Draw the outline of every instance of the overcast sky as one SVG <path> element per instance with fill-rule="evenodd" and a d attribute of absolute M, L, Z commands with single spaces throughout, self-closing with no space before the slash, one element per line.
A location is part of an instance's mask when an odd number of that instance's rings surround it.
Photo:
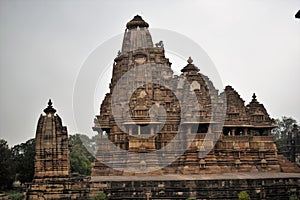
<path fill-rule="evenodd" d="M 251 100 L 252 93 L 256 92 L 258 101 L 264 104 L 271 117 L 291 116 L 300 121 L 300 115 L 300 20 L 296 20 L 294 15 L 300 8 L 300 0 L 209 0 L 205 1 L 159 0 L 143 1 L 139 0 L 101 1 L 48 1 L 42 0 L 30 1 L 0 0 L 0 106 L 1 110 L 0 123 L 0 138 L 4 138 L 12 145 L 22 142 L 34 137 L 39 116 L 47 104 L 49 98 L 53 99 L 54 105 L 63 120 L 63 124 L 67 126 L 70 134 L 74 134 L 78 131 L 91 132 L 91 130 L 77 130 L 73 110 L 73 92 L 77 77 L 84 63 L 91 53 L 104 42 L 119 34 L 123 34 L 127 22 L 132 19 L 134 15 L 139 14 L 150 24 L 150 28 L 166 29 L 180 33 L 191 39 L 201 46 L 215 64 L 224 85 L 232 85 L 247 103 Z M 108 90 L 108 81 L 99 88 L 103 91 L 96 99 L 100 105 L 100 100 Z M 173 65 L 184 67 L 180 59 L 170 58 Z M 103 64 L 99 63 L 99 68 L 107 67 L 107 63 Z M 116 53 L 121 47 L 119 43 L 119 49 L 107 49 Z M 87 120 L 93 123 L 94 115 Z M 100 113 L 98 107 L 93 115 Z M 161 38 L 153 38 L 155 43 Z M 164 48 L 168 48 L 167 42 Z"/>

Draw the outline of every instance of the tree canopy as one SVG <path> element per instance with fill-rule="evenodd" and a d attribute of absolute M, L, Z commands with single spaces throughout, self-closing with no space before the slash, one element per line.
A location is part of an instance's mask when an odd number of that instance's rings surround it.
<path fill-rule="evenodd" d="M 70 135 L 69 138 L 70 152 L 71 172 L 76 173 L 78 173 L 84 175 L 90 175 L 91 171 L 91 164 L 94 160 L 94 158 L 90 152 L 88 151 L 86 147 L 88 147 L 90 142 L 90 140 L 87 136 L 79 134 L 74 134 L 76 135 Z M 83 142 L 87 143 L 85 144 L 85 146 Z"/>
<path fill-rule="evenodd" d="M 0 190 L 10 187 L 14 180 L 15 169 L 14 169 L 12 153 L 7 144 L 7 141 L 0 139 L 0 180 Z"/>
<path fill-rule="evenodd" d="M 284 153 L 287 157 L 288 153 L 288 143 L 287 145 L 288 139 L 288 135 L 292 130 L 295 124 L 297 124 L 297 122 L 294 118 L 290 117 L 283 116 L 281 119 L 276 119 L 275 122 L 276 127 L 272 130 L 272 134 L 273 134 L 276 145 L 279 152 Z"/>
<path fill-rule="evenodd" d="M 31 139 L 26 142 L 18 145 L 15 145 L 12 149 L 13 158 L 16 172 L 16 180 L 19 180 L 22 184 L 27 182 L 31 182 L 33 178 L 34 174 L 34 167 L 35 147 L 35 139 Z"/>
<path fill-rule="evenodd" d="M 14 181 L 19 181 L 23 184 L 32 181 L 34 176 L 34 170 L 35 148 L 35 139 L 33 138 L 23 143 L 16 145 L 11 148 L 10 149 L 6 141 L 0 138 L 0 189 L 6 189 L 11 187 Z M 91 140 L 88 136 L 80 134 L 70 135 L 69 138 L 70 154 L 71 172 L 76 173 L 83 175 L 90 175 L 91 171 L 91 163 L 95 160 L 91 152 L 94 152 L 96 148 L 96 140 L 95 135 Z"/>

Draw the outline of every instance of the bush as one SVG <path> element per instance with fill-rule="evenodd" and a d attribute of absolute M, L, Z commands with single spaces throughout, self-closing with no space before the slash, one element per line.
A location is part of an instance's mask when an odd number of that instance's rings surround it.
<path fill-rule="evenodd" d="M 93 197 L 92 199 L 95 200 L 106 200 L 106 194 L 102 191 L 100 192 Z"/>
<path fill-rule="evenodd" d="M 239 200 L 250 200 L 250 196 L 249 195 L 246 191 L 243 191 L 239 193 L 238 196 Z"/>
<path fill-rule="evenodd" d="M 22 200 L 23 198 L 23 194 L 21 193 L 12 193 L 8 195 L 9 197 L 9 199 L 14 200 Z"/>
<path fill-rule="evenodd" d="M 293 194 L 289 196 L 289 200 L 298 200 L 298 198 L 296 194 Z"/>

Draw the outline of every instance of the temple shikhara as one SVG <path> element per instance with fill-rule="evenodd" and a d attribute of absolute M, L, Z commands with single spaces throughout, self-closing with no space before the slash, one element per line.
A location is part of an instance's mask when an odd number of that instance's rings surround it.
<path fill-rule="evenodd" d="M 252 199 L 288 199 L 288 195 L 294 193 L 300 195 L 300 168 L 278 153 L 271 132 L 274 127 L 274 122 L 258 97 L 254 93 L 250 102 L 246 103 L 232 86 L 227 86 L 220 92 L 214 86 L 213 82 L 204 74 L 191 57 L 187 58 L 187 65 L 182 67 L 180 75 L 174 75 L 171 62 L 166 58 L 163 41 L 154 45 L 149 29 L 149 24 L 137 15 L 127 23 L 122 46 L 113 64 L 112 76 L 109 89 L 100 107 L 100 114 L 96 116 L 94 129 L 100 136 L 90 179 L 76 179 L 70 175 L 70 168 L 67 132 L 51 103 L 45 110 L 46 115 L 42 115 L 39 120 L 36 135 L 35 179 L 28 191 L 28 199 L 41 199 L 42 195 L 46 199 L 90 199 L 100 191 L 104 191 L 109 199 L 236 199 L 239 191 L 247 190 Z"/>
<path fill-rule="evenodd" d="M 227 86 L 224 92 L 219 95 L 212 82 L 194 65 L 192 59 L 188 59 L 187 65 L 182 68 L 180 76 L 174 77 L 169 60 L 165 55 L 163 46 L 154 47 L 147 23 L 138 15 L 127 24 L 127 29 L 125 33 L 121 52 L 115 59 L 110 87 L 110 93 L 106 94 L 105 98 L 101 106 L 101 110 L 95 128 L 101 135 L 104 130 L 110 141 L 123 150 L 145 153 L 158 150 L 170 143 L 179 131 L 183 137 L 172 147 L 171 152 L 175 152 L 182 145 L 186 145 L 185 137 L 194 132 L 194 139 L 189 148 L 177 161 L 155 173 L 159 174 L 170 173 L 192 174 L 205 173 L 217 173 L 237 171 L 247 171 L 251 172 L 266 171 L 280 172 L 280 167 L 276 153 L 276 148 L 271 135 L 271 130 L 274 126 L 272 121 L 263 105 L 259 103 L 254 94 L 251 102 L 247 106 L 240 96 L 231 86 Z M 110 172 L 100 163 L 96 162 L 92 176 L 119 174 L 122 172 Z M 167 111 L 158 117 L 165 117 L 164 127 L 160 127 L 161 121 L 157 118 L 150 120 L 153 108 Z M 104 151 L 108 151 L 113 156 L 109 157 L 115 165 L 117 161 L 125 162 L 119 158 L 117 153 L 111 153 L 112 149 L 104 149 L 100 147 L 99 152 L 106 160 Z M 137 159 L 136 161 L 128 159 L 126 164 L 133 164 L 137 166 L 141 162 L 147 165 L 147 160 Z M 187 105 L 189 96 L 193 92 L 198 101 L 192 105 Z M 218 107 L 222 110 L 225 106 L 227 98 L 227 110 L 226 116 L 213 110 Z M 201 159 L 198 155 L 207 148 L 212 149 L 206 157 Z M 213 142 L 209 142 L 215 137 L 219 139 L 212 150 Z M 151 76 L 153 83 L 143 84 L 147 82 L 147 75 Z M 177 99 L 179 95 L 183 95 L 180 106 Z M 131 86 L 136 89 L 133 93 L 129 92 Z M 113 112 L 112 107 L 117 107 L 119 112 Z M 182 114 L 182 109 L 191 112 Z M 180 85 L 181 81 L 186 79 L 186 83 Z M 190 107 L 193 109 L 185 109 L 181 106 Z M 223 129 L 217 126 L 224 124 Z M 225 118 L 225 122 L 219 119 L 217 118 Z M 100 162 L 102 157 L 97 157 Z M 129 107 L 126 111 L 125 105 Z M 162 128 L 159 132 L 155 130 Z"/>
<path fill-rule="evenodd" d="M 30 185 L 26 194 L 26 199 L 84 199 L 87 195 L 87 179 L 84 177 L 71 177 L 71 171 L 69 153 L 68 136 L 67 127 L 62 125 L 62 119 L 56 114 L 56 110 L 53 108 L 51 100 L 49 100 L 48 105 L 44 110 L 45 115 L 41 115 L 38 121 L 36 133 L 36 147 L 34 179 L 31 185 Z"/>

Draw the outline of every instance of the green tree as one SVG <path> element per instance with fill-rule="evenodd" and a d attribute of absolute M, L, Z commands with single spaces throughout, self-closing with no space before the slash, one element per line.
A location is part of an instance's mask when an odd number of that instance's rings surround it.
<path fill-rule="evenodd" d="M 96 135 L 91 138 L 90 138 L 86 135 L 81 134 L 77 134 L 80 138 L 82 142 L 82 143 L 86 149 L 87 149 L 90 154 L 87 156 L 89 156 L 89 160 L 93 161 L 94 159 L 93 155 L 95 155 L 97 150 L 98 144 L 98 137 L 99 139 L 98 135 Z"/>
<path fill-rule="evenodd" d="M 23 200 L 24 198 L 23 194 L 19 192 L 15 193 L 12 193 L 8 195 L 9 197 L 9 199 L 14 200 Z"/>
<path fill-rule="evenodd" d="M 17 174 L 16 177 L 22 184 L 28 182 L 32 182 L 34 174 L 34 167 L 35 147 L 35 139 L 30 139 L 24 143 L 18 144 L 20 145 L 15 145 L 12 149 L 14 163 Z"/>
<path fill-rule="evenodd" d="M 94 198 L 91 199 L 96 200 L 106 200 L 107 198 L 106 194 L 102 191 L 99 192 L 99 193 L 92 197 Z"/>
<path fill-rule="evenodd" d="M 275 122 L 276 127 L 272 130 L 272 135 L 273 133 L 274 138 L 278 151 L 284 153 L 286 157 L 288 154 L 288 149 L 287 145 L 288 133 L 293 129 L 293 125 L 298 123 L 297 122 L 297 121 L 291 117 L 286 117 L 284 116 L 280 119 L 276 119 Z"/>
<path fill-rule="evenodd" d="M 84 175 L 90 175 L 91 171 L 91 162 L 93 162 L 94 158 L 91 154 L 86 148 L 81 139 L 81 136 L 83 135 L 77 134 L 75 135 L 70 135 L 69 137 L 70 153 L 71 171 L 77 173 Z"/>
<path fill-rule="evenodd" d="M 241 191 L 238 195 L 239 200 L 250 200 L 250 198 L 249 194 L 245 191 Z"/>
<path fill-rule="evenodd" d="M 16 179 L 20 181 L 22 184 L 27 182 L 31 182 L 33 180 L 34 172 L 34 166 L 35 146 L 35 139 L 31 139 L 23 143 L 14 146 L 12 149 L 13 157 L 16 170 L 17 174 L 16 175 Z"/>
<path fill-rule="evenodd" d="M 13 163 L 12 157 L 12 153 L 7 144 L 7 141 L 0 139 L 0 188 L 1 190 L 4 189 L 11 187 L 12 184 L 14 180 L 15 169 Z"/>
<path fill-rule="evenodd" d="M 298 198 L 296 194 L 293 194 L 289 196 L 289 200 L 298 200 Z"/>

